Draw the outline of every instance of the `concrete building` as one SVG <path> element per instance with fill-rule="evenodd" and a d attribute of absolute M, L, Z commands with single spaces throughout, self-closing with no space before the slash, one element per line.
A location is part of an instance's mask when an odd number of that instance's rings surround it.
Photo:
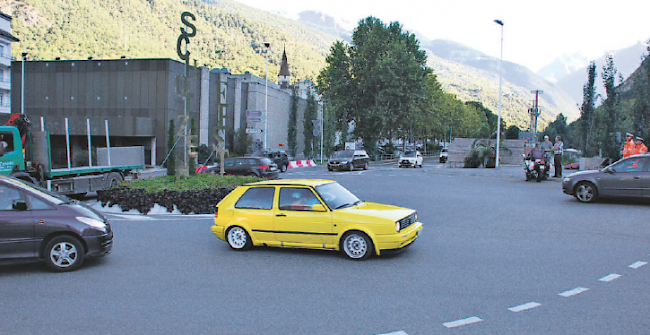
<path fill-rule="evenodd" d="M 173 118 L 177 131 L 180 126 L 181 117 L 187 114 L 196 120 L 197 144 L 214 145 L 213 131 L 218 126 L 222 127 L 221 134 L 226 140 L 226 146 L 231 149 L 235 132 L 241 128 L 264 129 L 264 124 L 260 122 L 247 123 L 246 111 L 264 111 L 266 81 L 249 73 L 232 75 L 227 69 L 190 68 L 185 86 L 186 64 L 170 59 L 122 59 L 106 60 L 75 60 L 25 61 L 25 114 L 30 118 L 32 126 L 40 130 L 42 117 L 44 128 L 51 133 L 53 168 L 67 165 L 65 120 L 68 119 L 74 165 L 87 165 L 88 142 L 87 137 L 89 122 L 92 147 L 106 147 L 106 123 L 108 123 L 111 147 L 139 145 L 145 147 L 146 164 L 160 165 L 167 156 L 168 126 Z M 268 87 L 268 148 L 287 147 L 287 127 L 291 97 L 291 89 L 281 89 L 280 85 L 269 82 Z M 14 101 L 20 101 L 22 79 L 20 62 L 14 62 L 11 73 L 13 79 L 11 96 Z M 298 115 L 298 153 L 302 152 L 302 126 L 305 101 L 300 100 Z M 257 146 L 261 145 L 264 133 L 259 132 L 251 134 Z M 191 94 L 187 112 L 184 95 L 184 90 Z M 20 106 L 15 104 L 11 108 L 12 113 L 20 113 Z M 178 148 L 184 148 L 183 138 L 176 143 Z"/>
<path fill-rule="evenodd" d="M 12 57 L 11 47 L 13 42 L 19 42 L 19 40 L 11 34 L 11 23 L 12 17 L 6 14 L 0 13 L 0 114 L 6 114 L 10 113 L 11 103 L 11 73 L 10 69 L 11 65 Z"/>

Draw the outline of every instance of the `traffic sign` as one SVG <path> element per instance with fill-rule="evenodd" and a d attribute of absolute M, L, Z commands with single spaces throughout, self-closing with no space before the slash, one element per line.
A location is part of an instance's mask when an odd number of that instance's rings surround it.
<path fill-rule="evenodd" d="M 262 118 L 260 117 L 247 117 L 246 120 L 247 123 L 260 123 L 262 122 Z"/>
<path fill-rule="evenodd" d="M 246 133 L 249 134 L 253 134 L 262 133 L 263 131 L 262 129 L 246 128 Z"/>

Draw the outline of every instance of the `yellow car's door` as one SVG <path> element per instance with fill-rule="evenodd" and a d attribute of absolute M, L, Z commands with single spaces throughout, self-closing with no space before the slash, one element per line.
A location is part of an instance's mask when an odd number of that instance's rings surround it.
<path fill-rule="evenodd" d="M 275 214 L 274 223 L 274 228 L 277 241 L 291 243 L 309 244 L 314 246 L 319 245 L 324 248 L 330 247 L 335 241 L 336 234 L 333 231 L 331 212 L 326 209 L 326 208 L 310 188 L 302 187 L 292 187 L 281 187 L 279 193 L 278 208 Z M 321 210 L 314 210 L 312 205 L 322 205 Z"/>

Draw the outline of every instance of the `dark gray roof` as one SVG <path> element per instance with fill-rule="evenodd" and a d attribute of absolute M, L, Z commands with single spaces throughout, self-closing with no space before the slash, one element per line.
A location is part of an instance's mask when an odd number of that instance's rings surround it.
<path fill-rule="evenodd" d="M 281 67 L 279 74 L 279 76 L 290 76 L 290 74 L 288 62 L 286 52 L 286 47 L 283 52 Z"/>

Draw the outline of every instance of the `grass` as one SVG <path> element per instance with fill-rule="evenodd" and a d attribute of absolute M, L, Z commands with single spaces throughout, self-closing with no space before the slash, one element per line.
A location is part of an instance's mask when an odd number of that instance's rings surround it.
<path fill-rule="evenodd" d="M 198 174 L 188 177 L 182 176 L 178 178 L 169 176 L 134 180 L 121 183 L 117 186 L 133 190 L 140 189 L 147 193 L 158 193 L 166 191 L 186 191 L 191 190 L 198 191 L 208 189 L 221 189 L 219 188 L 233 189 L 244 184 L 263 180 L 263 178 L 244 176 L 222 176 L 211 174 Z"/>

